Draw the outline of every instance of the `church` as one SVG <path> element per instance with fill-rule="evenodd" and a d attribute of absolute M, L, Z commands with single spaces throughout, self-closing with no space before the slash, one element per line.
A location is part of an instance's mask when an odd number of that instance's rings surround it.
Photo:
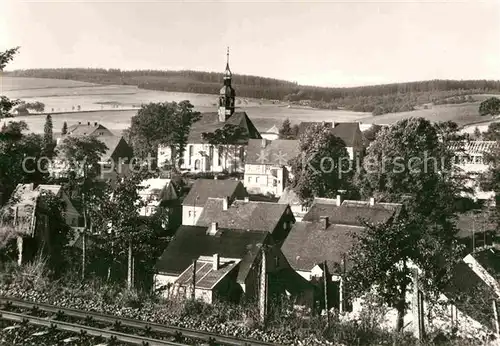
<path fill-rule="evenodd" d="M 191 126 L 187 144 L 180 169 L 193 172 L 244 172 L 244 165 L 247 145 L 250 139 L 262 139 L 260 134 L 244 111 L 235 111 L 235 91 L 232 85 L 232 73 L 229 67 L 229 52 L 228 50 L 226 67 L 223 76 L 223 85 L 219 92 L 217 112 L 202 113 L 200 119 Z M 171 162 L 172 154 L 169 147 L 162 146 L 158 147 L 158 165 L 162 166 Z M 211 139 L 211 134 L 217 134 L 217 139 Z"/>

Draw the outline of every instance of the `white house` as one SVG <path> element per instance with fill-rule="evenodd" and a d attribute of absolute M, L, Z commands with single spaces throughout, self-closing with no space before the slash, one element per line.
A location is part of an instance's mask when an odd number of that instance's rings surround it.
<path fill-rule="evenodd" d="M 188 137 L 188 142 L 182 157 L 181 169 L 194 172 L 243 172 L 244 168 L 245 152 L 249 139 L 260 139 L 261 137 L 259 133 L 245 112 L 235 112 L 235 92 L 231 85 L 232 78 L 232 74 L 227 63 L 224 75 L 224 84 L 220 91 L 218 111 L 209 113 L 202 113 L 201 119 L 192 124 Z M 228 139 L 226 143 L 210 143 L 204 136 L 204 134 L 214 133 L 219 130 L 221 131 L 228 126 L 241 131 L 238 138 Z M 162 166 L 176 164 L 171 147 L 163 146 L 159 146 L 158 151 L 158 165 Z"/>
<path fill-rule="evenodd" d="M 155 178 L 143 180 L 140 185 L 144 188 L 139 190 L 139 194 L 141 198 L 147 205 L 140 209 L 140 215 L 145 216 L 151 216 L 163 201 L 170 201 L 178 199 L 177 193 L 171 179 Z"/>
<path fill-rule="evenodd" d="M 189 192 L 182 202 L 182 225 L 196 225 L 197 222 L 204 209 L 206 203 L 210 197 L 215 198 L 227 198 L 227 203 L 232 203 L 236 198 L 243 199 L 248 196 L 248 195 L 242 183 L 236 180 L 197 179 L 194 183 Z"/>
<path fill-rule="evenodd" d="M 245 163 L 244 185 L 249 193 L 260 194 L 270 194 L 279 197 L 286 187 L 291 176 L 291 168 L 289 164 L 290 160 L 298 156 L 300 153 L 298 140 L 275 140 L 271 141 L 264 139 L 258 140 L 250 140 L 248 144 L 247 155 Z"/>
<path fill-rule="evenodd" d="M 498 144 L 494 141 L 464 141 L 462 142 L 454 142 L 450 144 L 450 148 L 455 151 L 454 164 L 469 176 L 467 186 L 473 189 L 473 198 L 480 200 L 485 200 L 494 201 L 494 191 L 484 191 L 480 188 L 479 181 L 479 175 L 488 171 L 489 167 L 485 159 L 484 155 L 496 149 Z"/>

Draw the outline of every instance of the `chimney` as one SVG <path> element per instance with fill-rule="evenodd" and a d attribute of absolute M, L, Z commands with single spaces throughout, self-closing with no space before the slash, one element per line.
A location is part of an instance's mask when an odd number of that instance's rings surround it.
<path fill-rule="evenodd" d="M 89 121 L 87 125 L 90 125 L 90 123 Z"/>
<path fill-rule="evenodd" d="M 244 197 L 244 202 L 249 202 L 249 197 L 247 196 L 248 197 Z"/>
<path fill-rule="evenodd" d="M 210 235 L 215 235 L 217 233 L 218 229 L 218 223 L 216 222 L 212 222 L 209 228 L 208 233 Z"/>
<path fill-rule="evenodd" d="M 81 125 L 81 122 L 79 120 L 78 124 Z"/>
<path fill-rule="evenodd" d="M 223 209 L 224 211 L 228 210 L 228 203 L 229 197 L 224 197 L 223 200 Z"/>
<path fill-rule="evenodd" d="M 213 269 L 214 271 L 219 270 L 220 265 L 220 261 L 219 254 L 217 253 L 213 255 Z"/>
<path fill-rule="evenodd" d="M 335 121 L 332 121 L 332 128 L 335 128 L 336 124 Z"/>
<path fill-rule="evenodd" d="M 336 202 L 337 206 L 341 206 L 342 202 L 341 195 L 337 195 L 336 198 Z"/>
<path fill-rule="evenodd" d="M 326 230 L 329 226 L 329 220 L 328 216 L 320 216 L 320 220 L 321 228 L 322 230 Z"/>
<path fill-rule="evenodd" d="M 370 206 L 374 206 L 375 202 L 375 199 L 372 197 L 371 196 L 369 203 Z"/>
<path fill-rule="evenodd" d="M 266 139 L 264 138 L 262 138 L 261 141 L 261 147 L 264 148 L 266 147 L 267 143 Z"/>
<path fill-rule="evenodd" d="M 94 126 L 97 127 L 98 126 L 98 122 L 94 122 Z"/>

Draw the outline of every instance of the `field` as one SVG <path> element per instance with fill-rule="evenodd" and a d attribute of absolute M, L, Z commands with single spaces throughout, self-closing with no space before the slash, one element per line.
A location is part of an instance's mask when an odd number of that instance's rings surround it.
<path fill-rule="evenodd" d="M 1 94 L 13 98 L 17 98 L 28 101 L 39 101 L 45 104 L 45 111 L 53 114 L 54 131 L 59 131 L 64 121 L 70 125 L 77 122 L 98 122 L 118 133 L 129 126 L 130 118 L 136 114 L 138 108 L 143 103 L 190 100 L 197 110 L 203 112 L 216 110 L 217 95 L 181 93 L 157 91 L 140 89 L 134 86 L 120 85 L 101 85 L 65 80 L 10 77 L 2 77 L 0 84 Z M 478 95 L 478 102 L 453 105 L 442 105 L 410 112 L 386 114 L 374 117 L 370 113 L 366 113 L 338 110 L 322 110 L 300 107 L 289 108 L 285 103 L 243 98 L 237 98 L 237 108 L 246 112 L 260 131 L 264 131 L 276 124 L 278 126 L 288 117 L 293 124 L 303 121 L 359 121 L 365 123 L 390 124 L 407 117 L 422 117 L 434 121 L 443 121 L 452 120 L 462 125 L 491 120 L 478 114 L 479 100 L 489 95 Z M 33 132 L 42 132 L 46 115 L 32 115 L 14 118 L 26 121 Z"/>

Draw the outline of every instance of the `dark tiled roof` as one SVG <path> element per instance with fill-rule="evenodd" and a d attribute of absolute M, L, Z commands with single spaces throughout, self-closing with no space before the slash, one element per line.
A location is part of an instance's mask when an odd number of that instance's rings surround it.
<path fill-rule="evenodd" d="M 299 144 L 299 140 L 273 140 L 273 141 L 262 139 L 260 140 L 249 140 L 246 156 L 245 163 L 250 164 L 256 164 L 261 165 L 265 163 L 262 160 L 262 154 L 264 154 L 266 159 L 265 164 L 281 166 L 285 165 L 292 159 L 300 154 Z M 265 143 L 265 147 L 263 147 L 263 143 Z"/>
<path fill-rule="evenodd" d="M 220 227 L 246 230 L 248 229 L 262 231 L 273 232 L 282 216 L 288 211 L 291 213 L 287 204 L 282 204 L 267 202 L 253 202 L 235 201 L 229 206 L 227 210 L 223 210 L 223 201 L 220 199 L 209 198 L 205 205 L 202 213 L 197 223 L 198 226 L 208 226 L 213 222 L 217 222 Z"/>
<path fill-rule="evenodd" d="M 197 289 L 213 289 L 219 281 L 232 271 L 239 263 L 239 260 L 226 261 L 220 260 L 220 267 L 217 271 L 213 269 L 213 264 L 207 260 L 196 260 L 196 272 L 195 277 Z M 193 282 L 193 264 L 191 264 L 179 277 L 174 283 L 183 286 L 192 286 Z"/>
<path fill-rule="evenodd" d="M 211 112 L 207 113 L 202 113 L 200 120 L 192 124 L 188 138 L 188 143 L 204 143 L 202 137 L 202 133 L 207 132 L 213 132 L 221 128 L 226 124 L 230 124 L 238 126 L 242 128 L 244 132 L 244 138 L 241 139 L 241 143 L 247 143 L 248 139 L 260 139 L 261 137 L 259 133 L 245 112 L 236 112 L 225 121 L 227 122 L 220 122 L 218 116 L 218 112 Z"/>
<path fill-rule="evenodd" d="M 455 265 L 452 271 L 452 276 L 450 281 L 443 290 L 446 297 L 454 302 L 458 309 L 490 329 L 494 328 L 493 324 L 491 302 L 497 298 L 491 288 L 464 262 L 461 261 Z"/>
<path fill-rule="evenodd" d="M 107 135 L 113 134 L 107 128 L 102 125 L 93 123 L 89 123 L 91 124 L 76 124 L 69 127 L 68 128 L 68 135 L 75 136 L 91 135 L 98 131 L 99 130 L 103 131 Z"/>
<path fill-rule="evenodd" d="M 386 203 L 376 203 L 372 206 L 368 203 L 370 202 L 345 200 L 339 208 L 331 199 L 328 203 L 320 199 L 314 201 L 310 209 L 304 217 L 302 221 L 318 221 L 321 216 L 328 216 L 330 224 L 336 224 L 358 226 L 363 226 L 361 220 L 365 220 L 374 223 L 380 223 L 388 221 L 393 216 L 398 213 L 402 206 L 400 204 Z"/>
<path fill-rule="evenodd" d="M 241 259 L 238 276 L 238 281 L 243 283 L 259 251 L 261 244 L 268 244 L 269 232 L 223 229 L 222 227 L 217 235 L 211 235 L 207 234 L 207 227 L 191 226 L 184 225 L 179 227 L 170 243 L 155 265 L 158 272 L 174 274 L 181 274 L 192 264 L 193 260 L 197 259 L 201 256 L 211 256 L 217 253 L 220 257 Z"/>
<path fill-rule="evenodd" d="M 128 147 L 128 145 L 125 140 L 121 137 L 112 135 L 112 136 L 108 135 L 106 136 L 98 136 L 97 139 L 104 143 L 106 145 L 107 149 L 105 153 L 101 156 L 101 160 L 104 161 L 111 159 L 111 158 L 118 146 L 122 140 Z"/>
<path fill-rule="evenodd" d="M 489 248 L 491 249 L 487 249 L 480 251 L 476 252 L 472 255 L 481 266 L 493 277 L 498 281 L 500 278 L 500 250 L 493 248 Z"/>
<path fill-rule="evenodd" d="M 300 122 L 298 126 L 298 134 L 297 134 L 299 137 L 306 132 L 308 128 L 314 125 L 324 124 L 328 127 L 333 127 L 333 123 L 331 122 Z"/>
<path fill-rule="evenodd" d="M 338 225 L 331 225 L 326 229 L 321 229 L 321 225 L 317 222 L 296 222 L 292 228 L 282 247 L 282 251 L 285 256 L 292 267 L 296 270 L 310 271 L 316 264 L 319 264 L 326 260 L 329 268 L 333 272 L 336 265 L 340 265 L 343 258 L 352 248 L 356 241 L 353 236 L 363 231 L 363 227 Z M 345 264 L 348 266 L 349 262 Z"/>
<path fill-rule="evenodd" d="M 202 206 L 206 203 L 209 197 L 215 198 L 234 197 L 242 198 L 248 196 L 244 187 L 240 181 L 232 180 L 197 179 L 191 188 L 188 194 L 183 201 L 183 205 L 194 206 L 192 205 Z"/>
<path fill-rule="evenodd" d="M 332 131 L 333 134 L 344 141 L 347 147 L 351 147 L 355 146 L 357 142 L 363 143 L 363 137 L 360 131 L 359 127 L 359 123 L 336 123 Z"/>
<path fill-rule="evenodd" d="M 351 147 L 355 146 L 358 141 L 361 145 L 363 142 L 363 136 L 359 128 L 359 123 L 355 122 L 344 122 L 340 123 L 324 122 L 325 125 L 332 128 L 332 133 L 337 137 L 343 140 L 347 147 Z M 298 135 L 300 136 L 307 131 L 310 126 L 317 124 L 324 124 L 319 122 L 302 122 L 299 124 L 299 128 Z"/>

